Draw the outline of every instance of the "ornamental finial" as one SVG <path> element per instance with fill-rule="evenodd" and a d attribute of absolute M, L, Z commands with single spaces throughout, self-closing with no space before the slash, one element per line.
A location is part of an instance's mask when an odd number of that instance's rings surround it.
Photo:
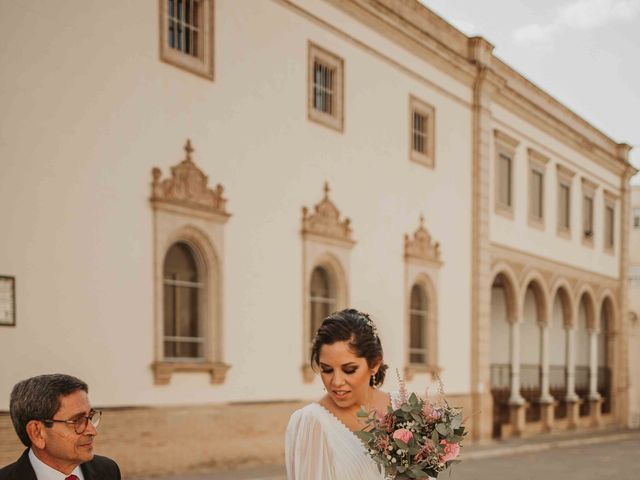
<path fill-rule="evenodd" d="M 190 139 L 187 139 L 184 149 L 186 153 L 186 157 L 185 160 L 189 162 L 191 162 L 192 161 L 191 156 L 192 152 L 194 151 L 192 147 Z"/>

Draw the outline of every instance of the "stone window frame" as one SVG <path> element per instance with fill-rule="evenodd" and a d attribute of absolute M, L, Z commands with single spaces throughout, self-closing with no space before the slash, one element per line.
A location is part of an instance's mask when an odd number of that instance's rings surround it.
<path fill-rule="evenodd" d="M 308 45 L 307 91 L 307 101 L 308 119 L 342 133 L 344 132 L 344 60 L 337 55 L 310 41 L 309 40 Z M 333 115 L 314 108 L 314 101 L 315 86 L 314 79 L 314 67 L 316 62 L 320 63 L 327 67 L 335 73 L 335 93 L 332 97 L 334 101 L 333 109 Z"/>
<path fill-rule="evenodd" d="M 596 205 L 595 201 L 597 189 L 598 188 L 597 184 L 591 181 L 586 178 L 582 177 L 581 181 L 582 189 L 581 201 L 582 205 L 581 228 L 580 230 L 581 234 L 582 244 L 589 247 L 594 247 L 595 227 L 595 209 Z M 591 203 L 591 218 L 590 220 L 591 228 L 589 231 L 586 224 L 587 220 L 587 199 L 590 199 Z"/>
<path fill-rule="evenodd" d="M 615 253 L 616 233 L 616 218 L 618 197 L 614 193 L 604 189 L 603 202 L 603 249 L 605 253 L 612 255 Z M 611 226 L 610 229 L 607 220 L 607 213 L 610 208 L 611 210 Z M 611 237 L 611 242 L 609 242 L 609 234 Z"/>
<path fill-rule="evenodd" d="M 310 383 L 314 381 L 316 374 L 310 363 L 311 344 L 310 340 L 312 335 L 311 328 L 310 290 L 312 272 L 318 267 L 324 268 L 332 277 L 336 294 L 336 310 L 347 308 L 349 304 L 350 266 L 350 252 L 355 244 L 349 218 L 341 219 L 340 212 L 329 196 L 330 189 L 328 183 L 324 182 L 324 198 L 314 206 L 313 214 L 307 207 L 302 207 L 302 220 L 301 231 L 303 258 L 302 278 L 303 294 L 302 356 L 303 360 L 301 367 L 303 383 Z"/>
<path fill-rule="evenodd" d="M 404 358 L 405 366 L 404 370 L 406 380 L 412 380 L 416 374 L 429 374 L 433 378 L 438 377 L 442 369 L 439 365 L 438 344 L 438 273 L 443 264 L 441 259 L 439 243 L 434 242 L 430 234 L 424 226 L 424 218 L 421 214 L 418 228 L 411 236 L 404 234 L 405 291 L 405 353 Z M 410 357 L 411 309 L 411 291 L 416 284 L 423 288 L 427 296 L 427 314 L 426 337 L 427 361 L 423 364 L 412 363 Z"/>
<path fill-rule="evenodd" d="M 495 199 L 495 212 L 510 219 L 514 219 L 515 201 L 515 169 L 517 148 L 520 142 L 512 137 L 499 130 L 494 130 L 495 150 L 495 168 L 494 175 L 495 187 L 494 191 Z M 508 185 L 502 185 L 501 176 L 501 156 L 509 158 L 510 162 L 510 173 Z M 509 199 L 509 203 L 501 200 L 505 187 L 507 190 L 506 194 Z"/>
<path fill-rule="evenodd" d="M 435 144 L 436 140 L 435 129 L 435 107 L 413 95 L 409 95 L 409 144 L 410 160 L 431 169 L 435 169 Z M 426 138 L 426 149 L 422 152 L 414 148 L 415 118 L 416 114 L 423 116 L 426 120 L 426 126 L 424 134 Z"/>
<path fill-rule="evenodd" d="M 224 227 L 230 216 L 226 209 L 223 187 L 219 183 L 214 190 L 208 188 L 208 177 L 193 163 L 191 143 L 188 139 L 185 148 L 186 155 L 184 160 L 171 168 L 171 176 L 163 180 L 160 168 L 153 168 L 150 201 L 153 217 L 154 317 L 154 359 L 152 366 L 155 385 L 167 385 L 175 373 L 208 373 L 212 384 L 223 383 L 230 366 L 223 362 L 223 289 Z M 192 249 L 203 284 L 199 315 L 205 340 L 203 358 L 188 361 L 164 357 L 164 284 L 163 280 L 164 260 L 171 246 L 179 242 L 185 243 Z"/>
<path fill-rule="evenodd" d="M 528 222 L 530 226 L 544 230 L 546 222 L 546 197 L 545 193 L 546 177 L 546 169 L 550 159 L 541 153 L 531 148 L 528 149 L 529 169 L 528 181 L 529 195 Z M 533 183 L 534 174 L 540 174 L 542 178 L 541 185 L 541 216 L 536 216 L 533 211 L 534 198 Z"/>
<path fill-rule="evenodd" d="M 214 20 L 215 0 L 198 0 L 201 5 L 200 16 L 201 27 L 200 54 L 196 57 L 180 51 L 169 46 L 167 36 L 169 18 L 167 0 L 158 0 L 159 4 L 159 45 L 160 59 L 164 62 L 209 80 L 214 81 L 214 49 L 215 41 Z"/>
<path fill-rule="evenodd" d="M 557 216 L 556 227 L 557 235 L 564 238 L 571 239 L 572 207 L 573 180 L 576 174 L 575 172 L 560 164 L 556 164 L 557 189 L 556 202 L 556 207 Z M 568 188 L 568 193 L 567 202 L 568 200 L 567 213 L 568 217 L 567 220 L 568 226 L 563 225 L 560 223 L 562 206 L 560 202 L 561 194 L 561 189 L 563 186 Z"/>
<path fill-rule="evenodd" d="M 633 221 L 632 228 L 636 229 L 640 229 L 640 207 L 633 207 L 632 210 L 632 215 Z"/>

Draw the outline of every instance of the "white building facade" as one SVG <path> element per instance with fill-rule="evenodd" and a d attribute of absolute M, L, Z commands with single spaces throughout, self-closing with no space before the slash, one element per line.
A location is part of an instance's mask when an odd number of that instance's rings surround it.
<path fill-rule="evenodd" d="M 327 312 L 350 306 L 369 312 L 378 324 L 388 365 L 405 373 L 411 388 L 421 392 L 439 374 L 451 399 L 472 414 L 470 425 L 473 441 L 552 430 L 628 424 L 629 410 L 627 263 L 629 252 L 629 146 L 614 142 L 495 57 L 487 40 L 467 37 L 414 0 L 320 0 L 155 0 L 109 3 L 80 0 L 67 2 L 5 3 L 0 7 L 0 22 L 9 40 L 2 46 L 0 174 L 0 301 L 0 410 L 7 411 L 10 388 L 20 379 L 46 372 L 68 372 L 89 382 L 92 402 L 106 410 L 99 450 L 116 458 L 128 474 L 212 468 L 223 465 L 281 461 L 283 431 L 292 409 L 322 395 L 322 385 L 309 366 L 308 349 L 313 329 Z M 0 432 L 0 463 L 7 463 L 21 450 L 10 427 Z"/>

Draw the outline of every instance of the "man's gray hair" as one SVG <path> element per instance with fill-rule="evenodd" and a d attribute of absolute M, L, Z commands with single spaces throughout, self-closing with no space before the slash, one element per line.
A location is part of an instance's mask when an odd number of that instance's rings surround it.
<path fill-rule="evenodd" d="M 49 374 L 32 377 L 17 383 L 13 388 L 10 398 L 10 415 L 17 435 L 25 446 L 30 447 L 31 441 L 27 433 L 26 426 L 30 420 L 52 419 L 60 407 L 61 397 L 71 394 L 78 390 L 82 390 L 88 393 L 88 385 L 78 378 L 64 374 Z"/>

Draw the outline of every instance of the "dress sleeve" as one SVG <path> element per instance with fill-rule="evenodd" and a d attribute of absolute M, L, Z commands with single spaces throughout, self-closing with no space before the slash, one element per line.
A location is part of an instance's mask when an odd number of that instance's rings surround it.
<path fill-rule="evenodd" d="M 302 409 L 295 412 L 291 417 L 285 434 L 285 461 L 288 480 L 336 480 L 335 472 L 330 449 L 320 420 L 311 410 Z"/>

